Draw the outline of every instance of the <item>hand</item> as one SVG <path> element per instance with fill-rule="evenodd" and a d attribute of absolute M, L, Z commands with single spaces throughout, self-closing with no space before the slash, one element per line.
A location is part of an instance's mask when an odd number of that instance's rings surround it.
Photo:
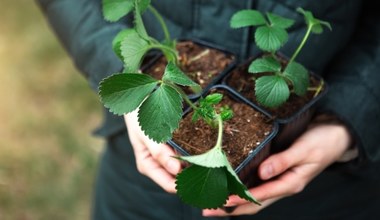
<path fill-rule="evenodd" d="M 128 133 L 135 155 L 137 168 L 140 173 L 147 176 L 155 182 L 160 186 L 166 191 L 170 193 L 175 193 L 175 180 L 174 176 L 180 171 L 181 167 L 180 162 L 176 159 L 171 156 L 175 155 L 174 151 L 168 145 L 164 144 L 159 144 L 150 139 L 144 134 L 139 125 L 137 118 L 137 110 L 128 114 L 124 115 L 125 122 L 128 129 Z"/>
<path fill-rule="evenodd" d="M 350 144 L 350 134 L 343 125 L 318 125 L 311 128 L 307 131 L 299 138 L 295 142 L 291 147 L 284 151 L 273 155 L 268 158 L 260 165 L 258 170 L 260 178 L 264 180 L 268 180 L 274 177 L 274 179 L 254 188 L 250 188 L 250 192 L 263 204 L 260 206 L 250 203 L 236 196 L 231 196 L 228 201 L 226 206 L 237 206 L 232 213 L 227 213 L 221 209 L 215 210 L 204 210 L 202 215 L 209 216 L 224 216 L 235 215 L 254 214 L 258 212 L 273 203 L 285 197 L 301 192 L 308 183 L 328 166 L 338 160 L 348 148 Z"/>

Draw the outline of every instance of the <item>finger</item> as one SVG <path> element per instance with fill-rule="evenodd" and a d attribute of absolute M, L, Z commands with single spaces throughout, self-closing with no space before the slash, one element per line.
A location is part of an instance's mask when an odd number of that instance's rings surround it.
<path fill-rule="evenodd" d="M 174 175 L 178 174 L 181 168 L 181 165 L 179 160 L 172 157 L 176 155 L 173 149 L 169 146 L 165 144 L 159 144 L 149 139 L 147 141 L 146 139 L 146 144 L 153 158 L 164 168 L 171 174 Z"/>
<path fill-rule="evenodd" d="M 155 182 L 162 188 L 167 192 L 171 193 L 175 193 L 176 191 L 175 179 L 171 174 L 167 172 L 167 170 L 163 168 L 158 164 L 156 162 L 153 158 L 146 160 L 144 162 L 146 166 L 146 167 L 151 170 L 149 172 L 145 172 L 146 177 L 147 176 Z"/>
<path fill-rule="evenodd" d="M 255 214 L 279 200 L 281 198 L 278 198 L 274 199 L 268 200 L 262 203 L 261 206 L 251 203 L 244 204 L 236 207 L 233 212 L 228 213 L 221 209 L 212 210 L 208 209 L 202 211 L 202 215 L 205 216 L 209 217 L 213 216 L 217 217 L 228 216 L 235 216 L 247 214 Z"/>
<path fill-rule="evenodd" d="M 262 163 L 260 164 L 258 172 L 261 179 L 263 180 L 267 180 L 280 174 L 300 163 L 305 158 L 304 155 L 307 155 L 307 149 L 302 141 L 296 141 L 291 147 L 284 151 L 273 155 L 268 158 Z"/>
<path fill-rule="evenodd" d="M 145 146 L 145 143 L 138 141 L 140 142 L 134 143 L 134 150 L 136 159 L 136 163 L 138 171 L 142 174 L 148 177 L 158 184 L 162 188 L 166 191 L 172 193 L 176 193 L 175 186 L 175 178 L 154 159 L 149 151 Z"/>
<path fill-rule="evenodd" d="M 295 194 L 301 192 L 312 177 L 301 175 L 295 170 L 289 170 L 282 175 L 278 178 L 274 180 L 269 181 L 249 190 L 252 195 L 259 201 L 264 203 L 268 200 L 279 198 L 281 198 Z M 238 206 L 247 204 L 251 204 L 251 203 L 235 195 L 229 197 L 229 199 L 226 206 Z M 310 170 L 315 168 L 314 167 L 310 167 Z"/>

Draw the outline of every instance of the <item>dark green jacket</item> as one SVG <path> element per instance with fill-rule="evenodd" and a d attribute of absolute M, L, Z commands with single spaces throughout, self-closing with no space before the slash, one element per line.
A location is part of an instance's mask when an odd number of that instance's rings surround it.
<path fill-rule="evenodd" d="M 302 216 L 309 216 L 312 220 L 313 214 L 335 212 L 337 216 L 347 208 L 356 213 L 364 213 L 364 204 L 371 211 L 375 211 L 375 204 L 380 205 L 380 145 L 377 138 L 380 133 L 380 15 L 371 1 L 351 0 L 322 0 L 318 1 L 294 0 L 255 0 L 251 1 L 235 0 L 152 0 L 153 4 L 163 15 L 173 36 L 179 38 L 196 38 L 211 42 L 234 52 L 241 61 L 259 52 L 253 45 L 252 35 L 249 29 L 232 30 L 229 26 L 229 20 L 234 12 L 246 8 L 253 8 L 263 11 L 270 11 L 296 20 L 296 24 L 291 28 L 289 41 L 281 51 L 289 56 L 295 49 L 304 34 L 305 28 L 302 16 L 294 11 L 299 6 L 312 11 L 316 17 L 329 21 L 333 28 L 333 32 L 327 31 L 321 35 L 311 37 L 299 56 L 298 61 L 305 64 L 308 68 L 325 77 L 330 87 L 328 94 L 319 104 L 318 110 L 324 112 L 332 112 L 346 122 L 356 139 L 360 154 L 358 159 L 346 164 L 336 164 L 331 167 L 318 178 L 302 193 L 274 206 L 274 210 L 294 217 L 298 213 Z M 40 5 L 57 35 L 79 69 L 89 81 L 92 88 L 96 90 L 101 79 L 122 69 L 122 64 L 112 51 L 111 42 L 114 36 L 122 29 L 131 25 L 130 16 L 117 23 L 109 23 L 103 20 L 101 13 L 101 0 L 39 0 Z M 109 138 L 125 131 L 124 121 L 120 118 L 105 112 L 105 121 L 98 133 Z M 144 18 L 149 33 L 158 38 L 163 37 L 158 24 L 151 14 L 145 13 Z M 356 183 L 350 185 L 344 182 L 349 181 Z M 329 185 L 325 181 L 335 181 Z M 320 195 L 326 193 L 326 198 Z M 292 204 L 295 209 L 289 209 Z M 355 219 L 355 215 L 348 215 Z"/>

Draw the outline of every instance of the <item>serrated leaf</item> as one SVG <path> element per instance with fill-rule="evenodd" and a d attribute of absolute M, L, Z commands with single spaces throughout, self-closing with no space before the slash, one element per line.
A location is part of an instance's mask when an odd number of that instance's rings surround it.
<path fill-rule="evenodd" d="M 255 91 L 258 102 L 264 106 L 271 108 L 277 107 L 284 103 L 289 97 L 290 93 L 288 86 L 286 82 L 281 76 L 276 75 L 274 76 L 263 76 L 257 79 L 255 85 Z"/>
<path fill-rule="evenodd" d="M 102 0 L 102 5 L 104 18 L 109 21 L 113 22 L 118 21 L 118 20 L 132 11 L 134 7 L 134 1 L 132 0 Z"/>
<path fill-rule="evenodd" d="M 264 51 L 273 52 L 279 49 L 288 39 L 288 35 L 286 31 L 282 28 L 269 26 L 264 26 L 257 28 L 257 29 L 255 33 L 255 40 L 257 45 L 260 49 Z"/>
<path fill-rule="evenodd" d="M 146 31 L 141 15 L 140 6 L 137 4 L 136 4 L 134 12 L 135 15 L 134 18 L 135 29 L 136 31 L 140 36 L 141 37 L 145 39 L 148 39 L 149 37 Z"/>
<path fill-rule="evenodd" d="M 277 27 L 281 28 L 286 29 L 290 27 L 294 24 L 294 20 L 282 17 L 283 16 L 276 15 L 271 13 L 267 13 L 268 20 L 270 21 L 271 25 Z"/>
<path fill-rule="evenodd" d="M 203 209 L 208 208 L 217 208 L 222 206 L 226 201 L 228 197 L 227 179 L 226 175 L 225 168 L 210 168 L 193 165 L 181 171 L 181 173 L 177 175 L 176 185 L 177 193 L 183 202 L 190 205 Z"/>
<path fill-rule="evenodd" d="M 125 65 L 125 72 L 137 72 L 140 67 L 142 60 L 144 56 L 151 48 L 149 42 L 142 38 L 135 30 L 130 30 L 132 31 L 128 32 L 121 43 L 121 53 L 123 57 Z"/>
<path fill-rule="evenodd" d="M 214 168 L 225 167 L 229 165 L 228 161 L 225 159 L 226 157 L 225 153 L 219 148 L 215 147 L 205 153 L 199 155 L 189 156 L 183 156 L 179 157 L 180 159 L 196 165 L 210 168 Z"/>
<path fill-rule="evenodd" d="M 302 96 L 305 95 L 309 86 L 309 75 L 307 69 L 302 65 L 298 63 L 294 62 L 290 63 L 289 63 L 284 71 L 284 76 L 288 78 L 292 83 L 294 91 L 298 96 Z"/>
<path fill-rule="evenodd" d="M 243 27 L 252 26 L 262 25 L 266 24 L 266 21 L 264 17 L 261 12 L 254 10 L 241 10 L 233 15 L 230 21 L 230 26 L 233 28 L 239 28 Z"/>
<path fill-rule="evenodd" d="M 260 58 L 255 60 L 251 63 L 249 67 L 248 72 L 253 73 L 272 72 L 277 72 L 281 71 L 281 65 L 275 58 L 271 57 L 266 57 L 264 58 Z"/>
<path fill-rule="evenodd" d="M 203 170 L 210 169 L 209 172 L 220 172 L 218 181 L 227 182 L 226 189 L 218 188 L 218 194 L 225 190 L 226 190 L 231 194 L 235 194 L 246 200 L 259 204 L 257 200 L 252 196 L 245 186 L 240 180 L 229 163 L 225 154 L 220 148 L 213 147 L 213 149 L 201 155 L 180 157 L 180 159 L 184 160 L 193 164 L 190 168 L 195 167 L 199 170 Z M 183 182 L 177 181 L 177 193 L 184 199 L 188 201 L 191 200 L 191 205 L 196 204 L 197 207 L 206 208 L 215 208 L 220 206 L 225 203 L 226 197 L 215 198 L 214 192 L 210 192 L 209 190 L 201 192 L 205 195 L 192 195 L 190 191 L 199 192 L 201 191 L 198 189 L 189 189 L 186 184 L 190 184 L 200 182 L 206 185 L 214 184 L 211 179 L 207 176 L 189 172 L 182 172 L 177 176 L 177 180 L 181 180 Z M 210 201 L 207 201 L 207 205 L 203 204 L 205 198 L 208 200 L 212 199 L 212 207 Z M 223 171 L 224 175 L 221 175 Z M 224 201 L 221 200 L 225 198 Z"/>
<path fill-rule="evenodd" d="M 120 59 L 123 60 L 123 57 L 121 53 L 121 43 L 125 37 L 129 34 L 131 33 L 128 33 L 135 30 L 127 29 L 123 29 L 125 30 L 120 31 L 115 37 L 112 42 L 112 46 L 113 50 Z"/>
<path fill-rule="evenodd" d="M 136 109 L 141 103 L 153 90 L 157 86 L 158 81 L 147 75 L 141 74 L 115 74 L 101 81 L 99 89 L 100 90 L 99 94 L 102 102 L 108 108 L 115 114 L 121 115 L 132 111 Z"/>
<path fill-rule="evenodd" d="M 260 205 L 260 202 L 257 201 L 248 190 L 246 186 L 241 182 L 239 178 L 236 174 L 231 166 L 230 165 L 226 167 L 227 173 L 228 189 L 231 194 L 233 194 L 237 195 L 242 198 L 247 200 L 248 201 L 253 202 L 259 205 Z"/>
<path fill-rule="evenodd" d="M 172 82 L 179 85 L 186 86 L 199 86 L 199 85 L 190 79 L 187 75 L 172 62 L 168 62 L 167 66 L 166 66 L 164 74 L 162 79 L 164 80 L 162 81 L 167 81 Z"/>
<path fill-rule="evenodd" d="M 174 89 L 167 85 L 163 84 L 155 91 L 144 101 L 140 107 L 138 114 L 139 119 L 138 120 L 141 127 L 145 134 L 153 140 L 159 143 L 168 141 L 172 136 L 172 132 L 179 127 L 179 122 L 181 118 L 182 114 L 182 99 L 179 93 Z"/>

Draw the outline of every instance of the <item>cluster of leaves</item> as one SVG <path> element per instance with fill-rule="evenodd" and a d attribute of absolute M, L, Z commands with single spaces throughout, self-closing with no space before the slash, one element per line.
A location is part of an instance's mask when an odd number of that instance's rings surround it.
<path fill-rule="evenodd" d="M 115 22 L 128 14 L 133 13 L 134 21 L 134 27 L 125 29 L 119 32 L 112 42 L 113 49 L 117 55 L 124 63 L 124 70 L 122 74 L 115 74 L 101 81 L 99 94 L 104 105 L 108 108 L 115 114 L 120 115 L 131 112 L 139 107 L 138 117 L 140 125 L 147 136 L 157 142 L 164 142 L 170 139 L 173 131 L 177 128 L 182 115 L 182 107 L 183 97 L 182 92 L 177 85 L 194 87 L 199 89 L 197 84 L 190 79 L 176 66 L 178 54 L 175 47 L 175 40 L 171 40 L 167 27 L 161 16 L 158 12 L 151 4 L 151 0 L 102 0 L 103 14 L 106 20 L 111 22 Z M 139 70 L 144 57 L 151 49 L 158 49 L 162 51 L 168 62 L 163 78 L 159 80 L 153 78 L 147 74 L 138 74 Z M 165 35 L 165 39 L 162 43 L 148 35 L 141 15 L 147 11 L 153 13 L 159 22 Z"/>
<path fill-rule="evenodd" d="M 157 49 L 162 51 L 168 61 L 177 62 L 178 53 L 175 46 L 177 41 L 171 39 L 167 28 L 165 22 L 164 23 L 162 17 L 153 7 L 150 0 L 103 0 L 103 12 L 105 19 L 111 22 L 117 21 L 123 17 L 133 12 L 134 18 L 134 28 L 125 29 L 118 33 L 112 42 L 113 48 L 118 57 L 123 60 L 124 64 L 125 72 L 137 72 L 145 55 L 152 49 Z M 160 24 L 165 35 L 165 40 L 161 42 L 149 36 L 145 28 L 142 18 L 142 14 L 148 10 L 154 14 Z"/>
<path fill-rule="evenodd" d="M 222 207 L 225 203 L 229 195 L 235 194 L 246 200 L 259 204 L 253 196 L 249 192 L 244 184 L 240 180 L 229 163 L 226 155 L 222 148 L 223 121 L 230 120 L 233 116 L 233 111 L 227 106 L 223 106 L 218 108 L 215 106 L 221 102 L 223 95 L 219 93 L 213 93 L 200 100 L 197 107 L 195 108 L 192 120 L 194 121 L 201 118 L 212 127 L 218 128 L 218 139 L 214 147 L 207 152 L 200 155 L 179 157 L 178 158 L 193 165 L 184 169 L 176 178 L 176 185 L 177 193 L 184 202 L 199 208 L 215 208 Z"/>
<path fill-rule="evenodd" d="M 169 62 L 166 67 L 162 80 L 157 80 L 146 74 L 134 73 L 129 73 L 115 74 L 103 80 L 100 85 L 100 96 L 103 103 L 109 110 L 115 114 L 120 115 L 131 112 L 139 107 L 138 115 L 139 123 L 142 129 L 148 137 L 157 142 L 167 142 L 172 136 L 173 131 L 178 128 L 180 120 L 182 116 L 182 105 L 183 99 L 187 99 L 183 92 L 178 86 L 193 86 L 195 87 L 200 86 L 194 82 L 179 69 L 173 62 Z"/>
<path fill-rule="evenodd" d="M 193 122 L 197 121 L 200 117 L 208 123 L 211 127 L 215 128 L 218 127 L 216 117 L 217 119 L 217 114 L 221 114 L 220 115 L 222 120 L 225 121 L 229 120 L 233 117 L 233 113 L 232 109 L 229 108 L 229 106 L 224 106 L 218 109 L 220 113 L 217 113 L 215 106 L 216 105 L 220 103 L 223 97 L 223 95 L 219 93 L 214 93 L 209 95 L 204 98 L 200 98 L 198 102 L 198 106 L 194 111 L 194 115 L 193 113 L 192 120 Z"/>
<path fill-rule="evenodd" d="M 116 74 L 102 80 L 99 89 L 99 95 L 105 107 L 115 114 L 120 115 L 128 113 L 138 109 L 138 119 L 140 127 L 148 137 L 159 143 L 168 141 L 172 136 L 173 131 L 179 127 L 179 122 L 182 116 L 183 101 L 187 102 L 194 110 L 193 120 L 203 119 L 207 123 L 214 128 L 218 127 L 218 141 L 213 149 L 201 155 L 180 157 L 178 158 L 194 165 L 183 170 L 177 177 L 177 192 L 184 202 L 202 208 L 214 208 L 222 206 L 230 194 L 236 194 L 245 199 L 257 203 L 239 179 L 229 163 L 225 154 L 222 149 L 223 121 L 233 117 L 233 111 L 226 106 L 218 108 L 214 107 L 222 100 L 222 94 L 212 94 L 198 101 L 198 105 L 194 105 L 183 91 L 180 86 L 188 86 L 200 90 L 199 85 L 194 82 L 177 67 L 178 60 L 175 48 L 175 41 L 171 40 L 165 24 L 159 14 L 150 4 L 150 0 L 103 0 L 103 12 L 106 20 L 114 22 L 133 11 L 134 17 L 134 28 L 123 30 L 116 36 L 112 43 L 114 51 L 124 63 L 124 72 Z M 142 60 L 147 52 L 152 49 L 162 50 L 168 62 L 161 80 L 155 79 L 147 74 L 138 73 Z M 150 10 L 160 22 L 166 37 L 162 43 L 150 37 L 145 28 L 141 16 L 146 10 Z"/>
<path fill-rule="evenodd" d="M 243 10 L 235 13 L 231 19 L 230 24 L 232 28 L 239 28 L 252 26 L 256 27 L 255 34 L 255 42 L 258 47 L 268 55 L 266 55 L 253 61 L 249 67 L 249 72 L 254 74 L 259 73 L 272 73 L 268 75 L 258 77 L 255 83 L 255 91 L 256 97 L 259 103 L 267 107 L 272 108 L 278 107 L 287 101 L 292 91 L 299 96 L 304 96 L 308 90 L 309 84 L 309 75 L 307 70 L 302 64 L 295 62 L 295 59 L 304 45 L 311 33 L 320 34 L 323 32 L 323 26 L 328 27 L 331 31 L 331 27 L 329 23 L 315 18 L 311 12 L 298 7 L 297 11 L 304 15 L 305 21 L 307 25 L 307 30 L 302 41 L 290 59 L 287 64 L 282 64 L 279 57 L 275 53 L 287 42 L 288 38 L 287 29 L 294 25 L 294 20 L 270 13 L 265 16 L 260 12 L 255 10 Z"/>

